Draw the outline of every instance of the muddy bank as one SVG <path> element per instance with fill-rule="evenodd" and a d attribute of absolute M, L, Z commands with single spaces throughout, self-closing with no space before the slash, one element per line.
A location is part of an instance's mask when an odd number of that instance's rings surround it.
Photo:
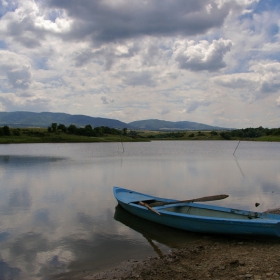
<path fill-rule="evenodd" d="M 171 279 L 175 280 L 184 279 L 250 279 L 258 280 L 271 279 L 280 279 L 280 239 L 248 239 L 225 237 L 206 236 L 201 239 L 191 243 L 184 248 L 179 250 L 174 250 L 160 258 L 159 257 L 136 261 L 131 260 L 120 264 L 116 267 L 112 269 L 98 273 L 91 271 L 84 271 L 74 275 L 69 274 L 61 275 L 54 279 L 81 279 L 86 280 L 117 279 L 130 280 L 128 279 L 149 280 L 154 280 Z"/>

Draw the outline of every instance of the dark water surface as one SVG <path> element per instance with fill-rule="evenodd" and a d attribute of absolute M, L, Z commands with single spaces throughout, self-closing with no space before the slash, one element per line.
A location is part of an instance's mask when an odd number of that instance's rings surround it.
<path fill-rule="evenodd" d="M 121 261 L 159 255 L 173 248 L 179 248 L 200 236 L 196 234 L 184 232 L 153 224 L 132 216 L 119 208 L 113 196 L 112 189 L 115 185 L 163 197 L 186 199 L 225 193 L 229 194 L 229 198 L 212 204 L 255 210 L 255 202 L 261 203 L 257 210 L 262 211 L 280 206 L 280 143 L 256 142 L 241 142 L 233 157 L 238 141 L 160 141 L 147 143 L 124 143 L 124 152 L 120 143 L 54 144 L 34 144 L 0 145 L 0 279 L 51 279 L 53 275 L 65 272 L 93 269 L 100 270 L 113 266 Z"/>

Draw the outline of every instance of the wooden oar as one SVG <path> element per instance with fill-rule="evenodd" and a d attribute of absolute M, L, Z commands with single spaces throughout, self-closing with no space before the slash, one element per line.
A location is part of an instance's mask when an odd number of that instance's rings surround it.
<path fill-rule="evenodd" d="M 151 211 L 157 214 L 157 215 L 161 215 L 161 214 L 151 207 L 146 203 L 145 203 L 141 201 L 139 201 L 139 204 L 146 207 L 147 208 Z"/>
<path fill-rule="evenodd" d="M 185 200 L 169 202 L 157 202 L 149 204 L 150 208 L 152 205 L 153 207 L 157 206 L 161 206 L 173 204 L 188 202 L 203 202 L 210 201 L 221 200 L 226 198 L 230 195 L 222 194 L 220 195 L 208 196 L 195 199 Z"/>

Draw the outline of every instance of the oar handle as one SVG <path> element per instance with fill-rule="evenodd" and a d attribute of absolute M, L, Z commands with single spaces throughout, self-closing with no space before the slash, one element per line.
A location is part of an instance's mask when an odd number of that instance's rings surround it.
<path fill-rule="evenodd" d="M 195 202 L 203 202 L 210 201 L 221 200 L 226 198 L 230 195 L 222 194 L 220 195 L 208 196 L 195 199 L 185 200 L 178 201 L 166 202 L 159 202 L 151 203 L 150 206 L 163 206 L 167 205 L 180 203 Z"/>
<path fill-rule="evenodd" d="M 151 207 L 146 203 L 145 203 L 141 201 L 139 201 L 139 204 L 146 207 L 147 208 L 151 211 L 157 214 L 157 215 L 161 215 L 161 214 Z"/>

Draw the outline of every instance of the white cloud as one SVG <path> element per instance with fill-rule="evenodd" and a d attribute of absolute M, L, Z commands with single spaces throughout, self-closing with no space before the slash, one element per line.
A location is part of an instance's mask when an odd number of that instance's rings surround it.
<path fill-rule="evenodd" d="M 179 65 L 181 69 L 188 69 L 192 71 L 199 71 L 206 70 L 210 72 L 217 71 L 222 68 L 226 68 L 226 64 L 223 60 L 224 55 L 229 52 L 232 46 L 232 42 L 230 40 L 218 39 L 220 40 L 215 40 L 210 44 L 208 41 L 204 40 L 196 44 L 194 41 L 187 42 L 183 42 L 183 44 L 180 44 L 175 51 L 176 61 L 178 61 Z"/>
<path fill-rule="evenodd" d="M 278 107 L 280 107 L 280 96 L 279 96 L 276 101 Z"/>
<path fill-rule="evenodd" d="M 244 73 L 232 74 L 228 75 L 218 76 L 212 79 L 215 83 L 224 87 L 235 89 L 242 89 L 249 90 L 254 94 L 255 98 L 259 98 L 263 99 L 268 95 L 280 92 L 280 62 L 266 62 L 255 62 L 248 70 L 252 72 Z"/>
<path fill-rule="evenodd" d="M 39 1 L 25 0 L 27 1 L 2 2 L 0 29 L 0 94 L 2 106 L 6 110 L 57 111 L 71 113 L 81 113 L 95 116 L 115 118 L 127 122 L 143 118 L 163 118 L 174 121 L 185 120 L 229 126 L 231 119 L 235 126 L 243 126 L 245 118 L 252 121 L 250 126 L 262 124 L 276 125 L 279 99 L 279 9 L 259 10 L 258 1 L 240 0 L 192 0 L 188 2 L 178 0 L 126 1 L 76 1 L 55 0 Z M 240 118 L 235 108 L 244 108 L 244 114 Z M 263 112 L 259 117 L 256 112 Z"/>
<path fill-rule="evenodd" d="M 9 85 L 13 87 L 13 88 L 26 89 L 30 86 L 31 82 L 31 78 L 30 65 L 28 64 L 29 60 L 22 57 L 17 54 L 7 51 L 1 51 L 0 49 L 0 58 L 1 62 L 0 69 L 0 73 L 6 77 Z"/>
<path fill-rule="evenodd" d="M 114 101 L 114 99 L 107 100 L 109 99 L 105 96 L 101 96 L 102 103 L 105 104 L 113 103 Z"/>
<path fill-rule="evenodd" d="M 213 112 L 214 116 L 223 116 L 225 114 L 225 110 L 223 109 L 221 109 Z"/>
<path fill-rule="evenodd" d="M 190 102 L 190 104 L 187 104 L 188 107 L 186 112 L 189 113 L 191 113 L 195 111 L 198 107 L 202 106 L 206 107 L 210 105 L 211 103 L 210 101 L 198 100 Z"/>

